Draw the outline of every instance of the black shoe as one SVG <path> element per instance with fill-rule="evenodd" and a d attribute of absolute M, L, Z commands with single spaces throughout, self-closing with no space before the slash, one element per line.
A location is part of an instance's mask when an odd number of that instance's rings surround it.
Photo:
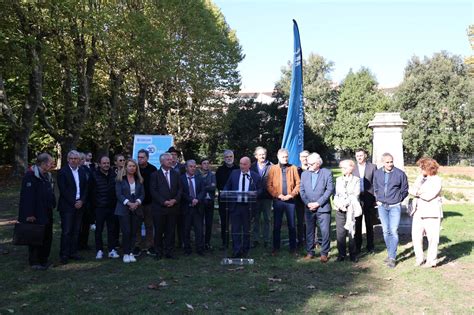
<path fill-rule="evenodd" d="M 197 251 L 197 254 L 200 256 L 204 256 L 204 251 Z"/>
<path fill-rule="evenodd" d="M 64 265 L 68 264 L 68 258 L 66 257 L 61 257 L 60 259 L 60 263 Z"/>
<path fill-rule="evenodd" d="M 163 258 L 162 255 L 158 254 L 152 258 L 154 258 L 154 259 L 158 261 L 159 260 L 161 260 Z"/>
<path fill-rule="evenodd" d="M 48 261 L 46 263 L 42 263 L 41 266 L 42 266 L 46 269 L 45 270 L 49 269 L 49 268 L 52 264 L 52 262 Z"/>
<path fill-rule="evenodd" d="M 254 241 L 251 247 L 251 248 L 255 248 L 259 246 L 259 242 L 258 241 Z"/>
<path fill-rule="evenodd" d="M 146 253 L 148 256 L 152 256 L 152 257 L 156 256 L 156 252 L 154 248 L 152 247 L 150 247 L 146 252 Z"/>
<path fill-rule="evenodd" d="M 346 258 L 342 256 L 338 256 L 336 260 L 338 262 L 343 262 L 345 259 Z"/>
<path fill-rule="evenodd" d="M 132 252 L 133 256 L 135 257 L 139 257 L 141 254 L 141 249 L 139 247 L 135 247 Z"/>
<path fill-rule="evenodd" d="M 268 248 L 269 244 L 269 242 L 264 242 L 264 248 Z"/>
<path fill-rule="evenodd" d="M 205 250 L 207 250 L 212 251 L 213 249 L 213 247 L 209 244 L 205 244 L 204 249 Z"/>
<path fill-rule="evenodd" d="M 242 258 L 242 255 L 239 251 L 238 253 L 234 253 L 231 258 Z"/>
<path fill-rule="evenodd" d="M 359 260 L 357 256 L 351 256 L 350 259 L 353 263 L 357 263 Z"/>
<path fill-rule="evenodd" d="M 70 255 L 69 257 L 70 259 L 80 261 L 78 260 L 83 260 L 83 257 L 77 254 L 73 254 L 75 255 Z"/>
<path fill-rule="evenodd" d="M 32 270 L 39 271 L 46 271 L 48 268 L 42 265 L 38 264 L 34 265 L 32 265 L 31 268 Z"/>
<path fill-rule="evenodd" d="M 185 250 L 184 255 L 186 256 L 190 256 L 192 252 L 189 250 Z"/>
<path fill-rule="evenodd" d="M 389 259 L 387 263 L 387 267 L 391 268 L 391 269 L 395 268 L 396 264 L 396 263 L 395 259 Z"/>
<path fill-rule="evenodd" d="M 371 250 L 367 250 L 367 254 L 371 256 L 375 255 L 375 250 L 373 249 L 369 249 Z"/>
<path fill-rule="evenodd" d="M 171 254 L 167 254 L 166 253 L 165 258 L 173 260 L 177 260 L 178 258 L 175 256 Z"/>

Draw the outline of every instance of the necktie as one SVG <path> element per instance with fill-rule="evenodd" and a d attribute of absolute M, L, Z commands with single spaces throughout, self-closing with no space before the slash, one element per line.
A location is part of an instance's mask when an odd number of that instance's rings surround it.
<path fill-rule="evenodd" d="M 246 191 L 245 186 L 245 179 L 247 175 L 248 174 L 242 174 L 242 187 L 241 191 Z"/>
<path fill-rule="evenodd" d="M 195 191 L 192 179 L 194 177 L 188 177 L 189 186 L 190 194 L 191 198 L 193 199 L 197 198 L 196 197 Z"/>
<path fill-rule="evenodd" d="M 314 190 L 316 186 L 318 174 L 316 172 L 312 172 L 312 189 Z"/>

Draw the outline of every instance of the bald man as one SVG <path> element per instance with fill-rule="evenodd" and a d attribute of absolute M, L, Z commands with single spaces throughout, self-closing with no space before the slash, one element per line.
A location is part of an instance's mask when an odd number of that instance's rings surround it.
<path fill-rule="evenodd" d="M 233 245 L 233 253 L 232 258 L 243 258 L 247 257 L 250 247 L 250 232 L 251 206 L 256 206 L 251 204 L 245 199 L 241 199 L 229 206 L 229 213 L 231 225 L 231 230 Z M 257 195 L 261 193 L 261 178 L 259 174 L 250 170 L 251 163 L 250 158 L 246 157 L 240 158 L 240 169 L 232 171 L 224 187 L 224 190 L 245 192 L 252 191 L 257 191 Z"/>

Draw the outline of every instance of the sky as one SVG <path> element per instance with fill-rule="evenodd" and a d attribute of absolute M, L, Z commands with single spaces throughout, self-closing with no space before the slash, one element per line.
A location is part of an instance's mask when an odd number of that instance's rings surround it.
<path fill-rule="evenodd" d="M 351 69 L 356 71 L 363 67 L 369 68 L 376 78 L 380 87 L 396 87 L 403 79 L 404 69 L 412 56 L 432 57 L 434 53 L 444 50 L 463 57 L 474 54 L 470 46 L 467 35 L 468 26 L 474 23 L 474 1 L 458 0 L 435 1 L 419 0 L 412 1 L 404 0 L 368 0 L 362 1 L 317 0 L 213 0 L 220 9 L 230 27 L 235 30 L 246 58 L 238 65 L 242 78 L 242 91 L 272 91 L 275 83 L 281 76 L 281 68 L 287 65 L 293 54 L 293 33 L 292 18 L 297 21 L 300 33 L 303 56 L 306 59 L 310 53 L 318 54 L 335 64 L 330 76 L 334 82 L 340 83 Z"/>

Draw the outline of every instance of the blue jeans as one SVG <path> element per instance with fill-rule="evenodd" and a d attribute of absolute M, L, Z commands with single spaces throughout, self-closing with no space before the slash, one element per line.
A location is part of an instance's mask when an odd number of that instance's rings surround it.
<path fill-rule="evenodd" d="M 384 240 L 387 248 L 388 254 L 388 258 L 392 259 L 396 259 L 396 253 L 399 239 L 398 236 L 398 228 L 400 220 L 401 212 L 401 205 L 399 204 L 394 206 L 382 205 L 378 206 L 378 212 L 381 223 L 382 224 Z"/>
<path fill-rule="evenodd" d="M 321 256 L 328 256 L 330 249 L 330 232 L 331 212 L 312 212 L 307 209 L 305 210 L 306 230 L 306 250 L 308 255 L 315 256 L 315 247 L 317 239 L 317 235 L 315 235 L 317 224 L 319 225 L 319 230 L 321 234 L 321 250 L 320 252 Z"/>
<path fill-rule="evenodd" d="M 283 218 L 283 213 L 286 213 L 287 223 L 288 227 L 289 241 L 290 252 L 296 249 L 296 237 L 295 214 L 295 203 L 292 201 L 287 201 L 275 200 L 273 204 L 274 212 L 273 240 L 273 250 L 280 250 L 281 238 L 281 229 Z"/>

